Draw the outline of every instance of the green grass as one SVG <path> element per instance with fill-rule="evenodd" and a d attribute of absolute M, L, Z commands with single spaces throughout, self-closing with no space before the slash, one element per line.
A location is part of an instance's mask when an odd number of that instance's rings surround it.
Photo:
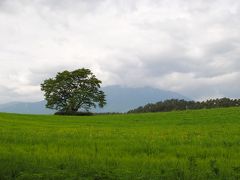
<path fill-rule="evenodd" d="M 119 115 L 107 115 L 87 117 L 71 117 L 26 115 L 8 114 L 0 114 L 0 179 L 20 179 L 24 180 L 31 179 L 67 179 L 71 180 L 76 179 L 191 179 L 240 179 L 240 108 L 227 108 L 222 109 L 187 111 L 178 112 Z"/>

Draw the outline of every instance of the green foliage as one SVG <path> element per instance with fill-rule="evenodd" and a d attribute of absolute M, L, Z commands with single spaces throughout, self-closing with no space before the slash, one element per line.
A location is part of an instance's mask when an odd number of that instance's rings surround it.
<path fill-rule="evenodd" d="M 129 111 L 128 113 L 137 113 L 156 112 L 164 112 L 180 110 L 200 109 L 209 109 L 213 108 L 230 107 L 239 107 L 240 105 L 240 99 L 232 99 L 226 98 L 223 98 L 219 99 L 212 99 L 205 101 L 199 102 L 174 99 L 167 100 L 153 104 L 148 104 L 143 107 L 142 106 L 135 109 Z"/>
<path fill-rule="evenodd" d="M 0 114 L 0 179 L 20 179 L 25 180 L 32 179 L 36 180 L 45 179 L 122 179 L 197 179 L 201 180 L 210 179 L 240 179 L 240 108 L 226 108 L 220 109 L 158 113 L 114 115 L 88 116 L 84 117 L 20 115 Z"/>
<path fill-rule="evenodd" d="M 104 92 L 100 90 L 101 81 L 97 79 L 95 75 L 88 69 L 83 68 L 71 72 L 67 71 L 62 72 L 57 74 L 55 78 L 51 78 L 44 81 L 41 85 L 41 90 L 44 91 L 44 95 L 47 102 L 46 107 L 51 109 L 55 109 L 64 112 L 76 112 L 80 109 L 85 109 L 83 110 L 89 111 L 92 107 L 96 107 L 96 103 L 102 108 L 106 103 L 105 96 Z"/>

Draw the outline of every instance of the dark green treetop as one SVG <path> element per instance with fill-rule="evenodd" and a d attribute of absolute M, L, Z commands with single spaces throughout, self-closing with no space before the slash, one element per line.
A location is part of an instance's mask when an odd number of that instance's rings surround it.
<path fill-rule="evenodd" d="M 55 109 L 61 112 L 76 112 L 80 110 L 84 110 L 89 111 L 92 107 L 96 108 L 97 105 L 102 108 L 106 103 L 105 96 L 104 92 L 100 90 L 100 85 L 102 82 L 98 79 L 96 77 L 89 69 L 82 68 L 71 72 L 65 71 L 57 73 L 56 77 L 45 80 L 41 85 L 41 90 L 44 91 L 44 95 L 47 102 L 46 107 L 51 109 Z"/>

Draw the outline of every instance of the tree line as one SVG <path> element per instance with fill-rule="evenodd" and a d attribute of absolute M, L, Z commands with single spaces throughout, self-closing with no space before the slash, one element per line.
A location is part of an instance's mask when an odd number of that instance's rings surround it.
<path fill-rule="evenodd" d="M 173 99 L 162 101 L 155 103 L 150 103 L 144 106 L 141 106 L 135 109 L 128 111 L 128 113 L 137 113 L 156 112 L 163 112 L 174 111 L 183 110 L 206 109 L 214 108 L 229 107 L 235 107 L 240 106 L 240 99 L 221 98 L 219 99 L 212 99 L 204 101 L 189 101 L 183 100 Z"/>

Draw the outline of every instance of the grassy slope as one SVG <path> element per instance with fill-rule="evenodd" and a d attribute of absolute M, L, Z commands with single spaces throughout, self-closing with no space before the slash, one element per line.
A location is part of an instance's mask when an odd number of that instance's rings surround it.
<path fill-rule="evenodd" d="M 89 117 L 69 117 L 47 116 L 21 115 L 0 114 L 0 179 L 96 179 L 192 179 L 236 179 L 240 178 L 240 108 L 227 108 L 225 109 L 204 110 L 150 114 L 122 115 L 109 115 Z"/>

